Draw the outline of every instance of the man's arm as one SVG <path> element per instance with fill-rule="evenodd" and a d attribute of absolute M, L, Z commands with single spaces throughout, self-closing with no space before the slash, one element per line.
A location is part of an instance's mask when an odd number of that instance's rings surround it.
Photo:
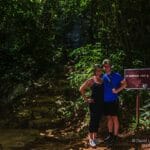
<path fill-rule="evenodd" d="M 113 93 L 117 94 L 118 93 L 124 89 L 126 88 L 127 84 L 126 80 L 124 78 L 121 82 L 121 86 L 117 89 L 112 89 Z"/>

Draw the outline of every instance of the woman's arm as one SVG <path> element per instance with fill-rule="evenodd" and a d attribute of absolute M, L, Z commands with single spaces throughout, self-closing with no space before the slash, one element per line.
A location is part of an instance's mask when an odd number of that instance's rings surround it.
<path fill-rule="evenodd" d="M 88 97 L 85 95 L 86 91 L 87 88 L 91 87 L 92 83 L 92 79 L 88 79 L 90 80 L 87 80 L 83 83 L 79 89 L 80 92 L 82 96 L 86 102 L 89 102 L 89 97 Z"/>

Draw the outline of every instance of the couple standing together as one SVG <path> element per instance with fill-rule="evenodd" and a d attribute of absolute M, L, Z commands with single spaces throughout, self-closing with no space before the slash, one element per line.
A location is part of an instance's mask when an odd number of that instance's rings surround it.
<path fill-rule="evenodd" d="M 81 94 L 84 99 L 89 105 L 90 114 L 89 131 L 89 142 L 90 146 L 95 147 L 97 143 L 97 134 L 100 120 L 103 114 L 106 115 L 107 119 L 107 125 L 109 134 L 108 135 L 104 140 L 105 142 L 111 146 L 117 139 L 119 129 L 118 110 L 119 112 L 118 93 L 121 91 L 126 87 L 126 82 L 124 78 L 118 73 L 114 72 L 112 72 L 112 65 L 109 59 L 105 59 L 102 63 L 102 66 L 98 65 L 95 65 L 93 71 L 94 75 L 89 79 L 87 80 L 81 85 L 80 90 Z M 86 94 L 86 88 L 90 88 L 92 92 L 91 97 L 87 97 Z M 105 73 L 106 74 L 102 74 L 102 69 L 104 69 Z"/>

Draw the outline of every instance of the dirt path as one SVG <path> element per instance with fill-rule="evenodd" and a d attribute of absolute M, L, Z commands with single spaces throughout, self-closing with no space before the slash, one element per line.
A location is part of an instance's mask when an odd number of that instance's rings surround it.
<path fill-rule="evenodd" d="M 72 132 L 75 130 L 69 129 L 50 129 L 45 131 L 47 132 L 41 132 L 37 130 L 21 129 L 1 129 L 0 132 L 0 150 L 109 150 L 106 146 L 102 141 L 102 137 L 98 138 L 101 139 L 101 143 L 95 148 L 93 148 L 89 147 L 88 142 L 88 138 L 84 135 L 81 136 L 78 132 Z M 120 135 L 120 139 L 119 142 L 110 150 L 150 150 L 150 136 L 149 132 L 145 133 L 144 134 L 143 132 L 136 135 L 131 134 L 133 133 L 124 134 Z"/>
<path fill-rule="evenodd" d="M 35 142 L 30 145 L 30 149 L 33 150 L 110 150 L 110 148 L 107 148 L 105 143 L 101 140 L 103 139 L 99 137 L 99 138 L 101 141 L 101 143 L 95 148 L 93 148 L 89 147 L 88 142 L 88 138 L 82 138 L 71 132 L 67 132 L 64 130 L 58 131 L 60 130 L 47 130 L 46 133 L 40 133 L 42 138 L 42 139 L 39 140 Z M 112 147 L 111 150 L 150 150 L 150 143 L 149 138 L 147 134 L 145 135 L 139 136 L 132 135 L 132 133 L 128 133 L 130 134 L 126 134 L 120 135 L 120 138 L 117 144 Z"/>
<path fill-rule="evenodd" d="M 31 142 L 35 141 L 39 136 L 39 132 L 38 130 L 30 129 L 0 129 L 0 150 L 23 150 L 25 145 L 26 145 Z"/>

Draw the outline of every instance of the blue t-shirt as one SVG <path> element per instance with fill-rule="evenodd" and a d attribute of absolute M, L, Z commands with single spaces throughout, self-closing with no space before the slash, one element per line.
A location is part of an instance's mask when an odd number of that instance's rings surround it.
<path fill-rule="evenodd" d="M 104 88 L 104 102 L 113 102 L 117 100 L 118 98 L 118 94 L 114 94 L 112 91 L 113 88 L 117 88 L 116 89 L 120 87 L 121 82 L 123 79 L 123 77 L 118 73 L 114 73 L 114 72 L 110 74 L 106 74 L 106 72 L 103 76 Z"/>

